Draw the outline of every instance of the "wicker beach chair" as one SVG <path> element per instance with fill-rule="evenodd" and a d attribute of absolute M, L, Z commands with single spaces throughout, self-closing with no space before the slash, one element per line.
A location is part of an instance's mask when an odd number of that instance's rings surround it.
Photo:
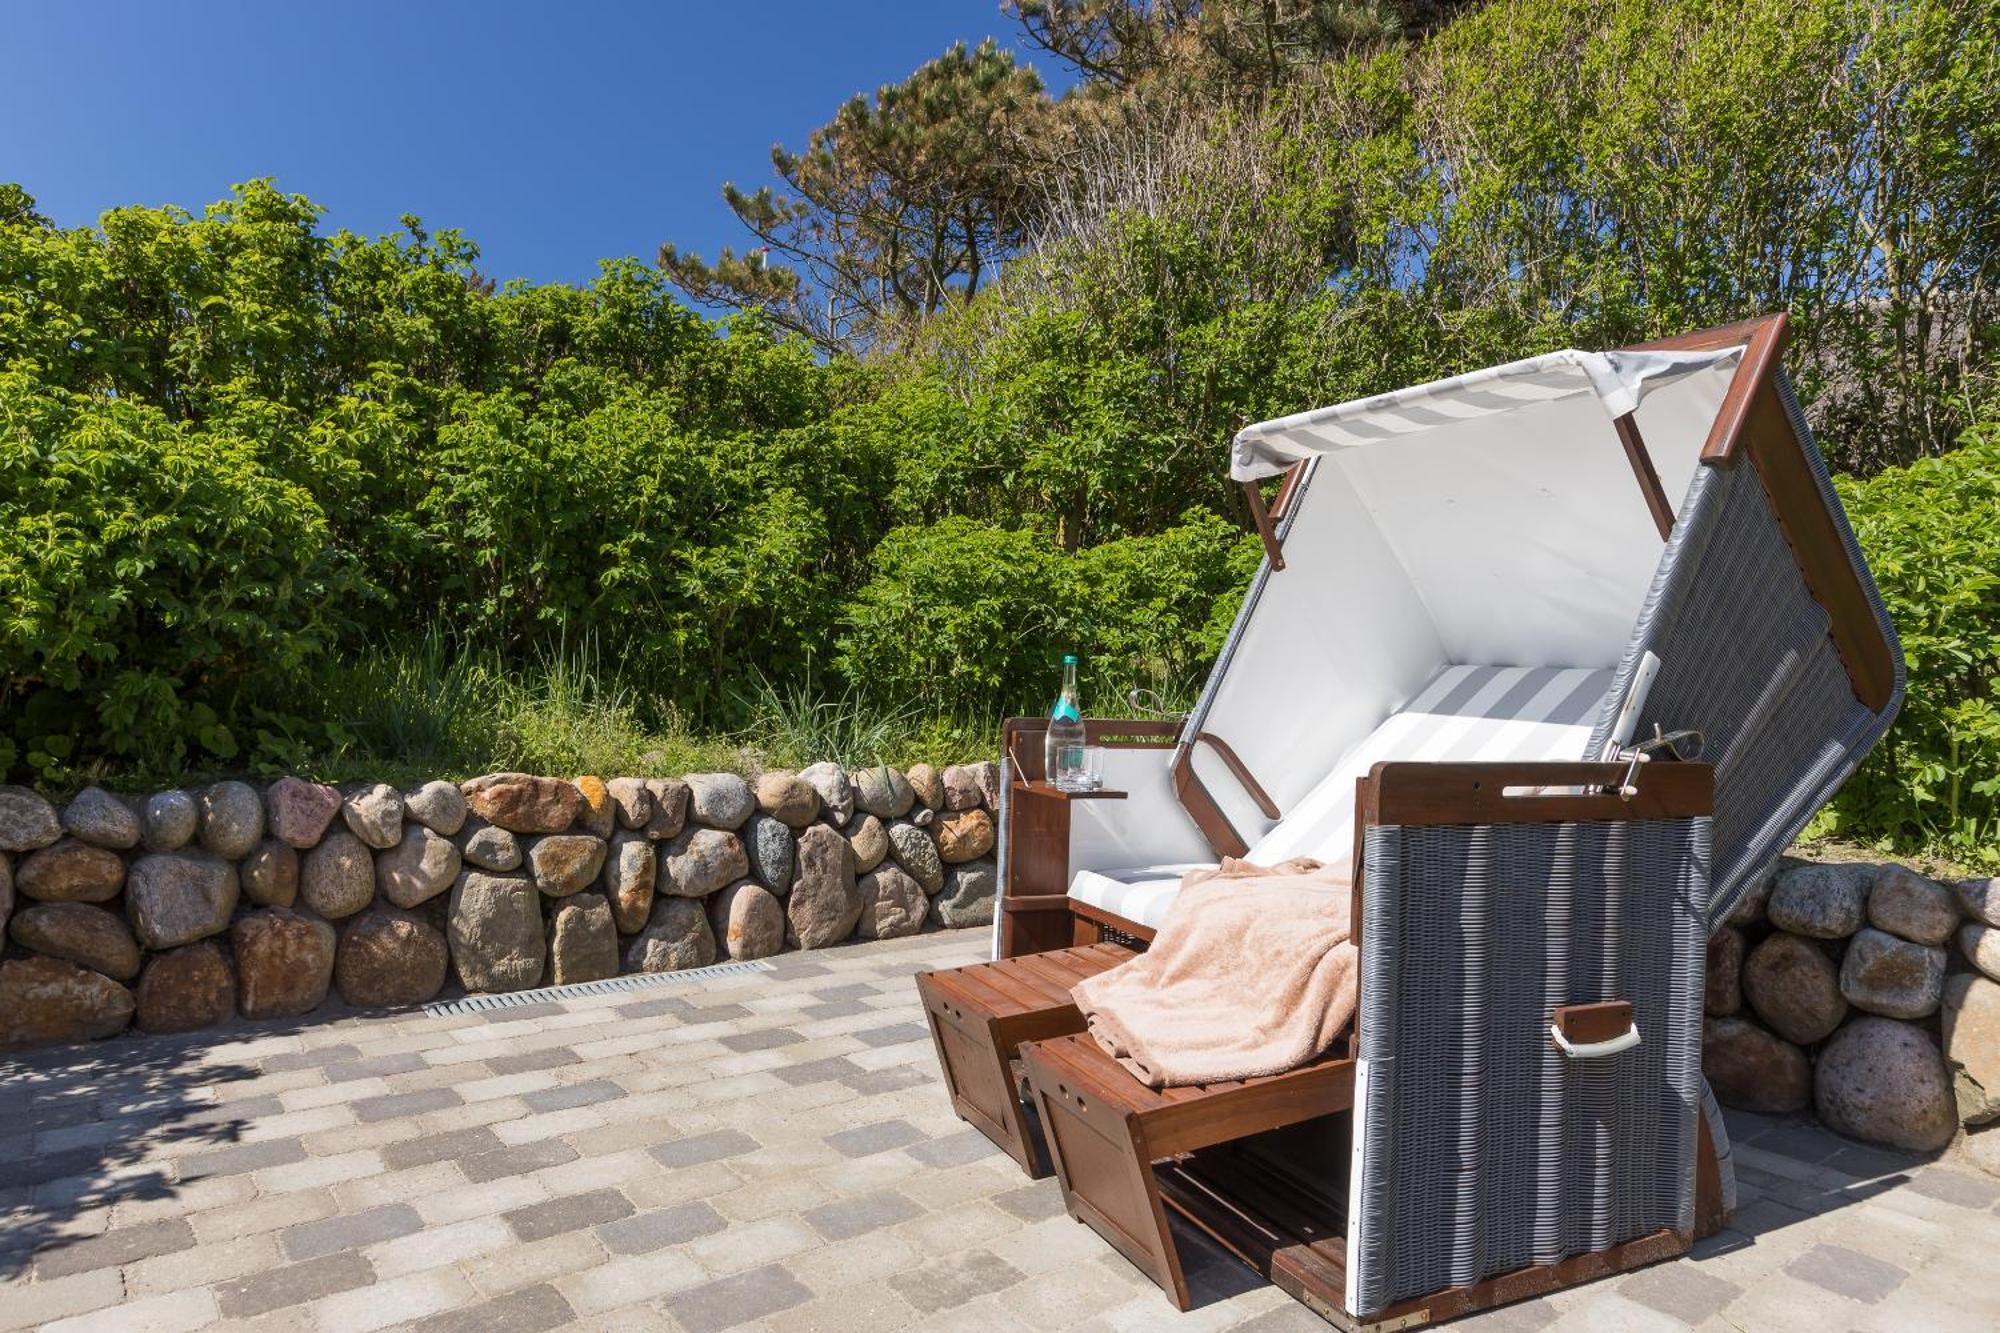
<path fill-rule="evenodd" d="M 1179 723 L 1086 721 L 1089 742 L 1105 747 L 1104 792 L 1064 794 L 1042 782 L 1040 720 L 1007 724 L 996 964 L 1106 945 L 1144 948 L 1188 869 L 1232 854 L 1265 864 L 1304 854 L 1352 869 L 1361 960 L 1356 1027 L 1321 1063 L 1271 1081 L 1154 1094 L 1047 1022 L 987 1079 L 988 1099 L 1015 1097 L 1016 1157 L 1032 1161 L 1027 1126 L 1037 1118 L 1070 1207 L 1186 1303 L 1166 1216 L 1177 1211 L 1328 1319 L 1347 1327 L 1411 1327 L 1676 1254 L 1726 1215 L 1733 1195 L 1726 1137 L 1699 1073 L 1705 939 L 1892 722 L 1904 689 L 1899 645 L 1781 368 L 1782 315 L 1611 353 L 1560 352 L 1244 429 L 1232 456 L 1268 553 L 1197 706 Z M 1256 483 L 1282 474 L 1285 483 L 1268 511 Z"/>

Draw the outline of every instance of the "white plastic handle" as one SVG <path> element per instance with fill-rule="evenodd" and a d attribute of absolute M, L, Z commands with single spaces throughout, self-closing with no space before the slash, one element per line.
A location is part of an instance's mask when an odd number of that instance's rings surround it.
<path fill-rule="evenodd" d="M 1635 1023 L 1623 1033 L 1600 1042 L 1573 1044 L 1568 1040 L 1558 1026 L 1551 1024 L 1550 1035 L 1559 1049 L 1571 1058 L 1582 1059 L 1605 1057 L 1632 1048 L 1640 1043 L 1640 1034 Z"/>

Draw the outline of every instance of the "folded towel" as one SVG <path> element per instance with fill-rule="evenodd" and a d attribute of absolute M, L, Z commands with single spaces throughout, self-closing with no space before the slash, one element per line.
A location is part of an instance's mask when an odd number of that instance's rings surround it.
<path fill-rule="evenodd" d="M 1266 868 L 1227 858 L 1218 869 L 1190 871 L 1148 951 L 1071 989 L 1094 1040 L 1139 1080 L 1154 1088 L 1237 1080 L 1279 1073 L 1306 1063 L 1326 1051 L 1352 1018 L 1357 1000 L 1358 954 L 1350 936 L 1351 885 L 1345 872 L 1324 870 L 1317 861 L 1301 859 Z"/>

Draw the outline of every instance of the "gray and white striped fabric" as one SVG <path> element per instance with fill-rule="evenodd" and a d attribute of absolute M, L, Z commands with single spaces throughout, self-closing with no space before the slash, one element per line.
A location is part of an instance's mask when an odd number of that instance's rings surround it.
<path fill-rule="evenodd" d="M 1593 392 L 1604 404 L 1608 420 L 1634 410 L 1647 392 L 1681 377 L 1741 357 L 1741 347 L 1709 350 L 1589 352 L 1567 349 L 1253 425 L 1238 433 L 1232 445 L 1232 478 L 1241 482 L 1277 475 L 1288 466 L 1329 449 L 1371 444 L 1457 422 Z"/>
<path fill-rule="evenodd" d="M 1692 1224 L 1711 821 L 1701 818 L 1433 827 L 1380 826 L 1370 830 L 1362 948 L 1356 1162 L 1352 1177 L 1349 1310 L 1364 1318 L 1400 1301 Z M 1559 1006 L 1616 998 L 1631 1001 L 1640 1043 L 1611 1055 L 1578 1059 L 1559 1052 L 1549 1035 L 1549 1014 Z"/>
<path fill-rule="evenodd" d="M 1246 860 L 1267 865 L 1306 855 L 1330 865 L 1344 865 L 1352 855 L 1355 780 L 1383 761 L 1500 761 L 1575 760 L 1582 755 L 1612 676 L 1610 669 L 1459 665 L 1444 667 L 1413 699 L 1352 748 L 1302 800 L 1249 848 Z M 1180 864 L 1080 871 L 1073 879 L 1070 897 L 1142 925 L 1157 928 L 1174 900 L 1182 874 L 1195 866 Z"/>

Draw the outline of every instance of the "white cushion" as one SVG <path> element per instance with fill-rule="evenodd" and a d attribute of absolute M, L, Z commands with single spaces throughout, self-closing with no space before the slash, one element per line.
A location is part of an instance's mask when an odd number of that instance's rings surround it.
<path fill-rule="evenodd" d="M 1183 863 L 1117 869 L 1080 871 L 1073 879 L 1068 893 L 1071 898 L 1140 925 L 1158 929 L 1178 890 L 1182 876 L 1189 870 L 1213 867 L 1213 863 Z"/>
<path fill-rule="evenodd" d="M 1356 781 L 1380 761 L 1567 761 L 1581 759 L 1614 672 L 1607 669 L 1458 665 L 1444 668 L 1408 703 L 1355 745 L 1306 796 L 1249 848 L 1244 859 L 1263 866 L 1306 855 L 1338 868 L 1351 862 Z M 1078 872 L 1069 890 L 1071 897 L 1138 924 L 1157 928 L 1176 895 L 1181 875 L 1197 865 L 1176 864 Z"/>

